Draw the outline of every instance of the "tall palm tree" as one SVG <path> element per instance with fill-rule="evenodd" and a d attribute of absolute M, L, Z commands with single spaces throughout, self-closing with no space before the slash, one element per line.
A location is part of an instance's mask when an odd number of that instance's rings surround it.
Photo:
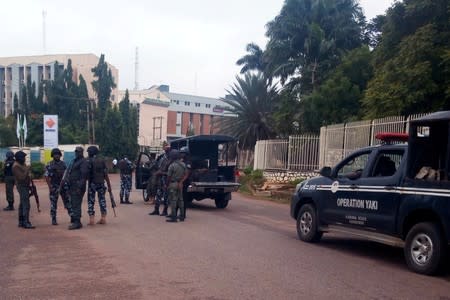
<path fill-rule="evenodd" d="M 243 78 L 237 76 L 236 81 L 227 92 L 230 96 L 221 100 L 228 105 L 225 110 L 229 117 L 224 118 L 220 124 L 221 132 L 235 137 L 239 140 L 241 149 L 253 149 L 257 140 L 274 138 L 276 134 L 272 117 L 272 113 L 276 103 L 278 95 L 277 88 L 268 82 L 262 73 L 253 74 L 247 72 Z"/>
<path fill-rule="evenodd" d="M 246 47 L 246 50 L 248 53 L 238 60 L 236 63 L 238 66 L 242 66 L 240 73 L 243 74 L 251 70 L 255 70 L 257 71 L 264 72 L 265 69 L 264 54 L 263 50 L 257 45 L 253 43 L 249 43 Z"/>

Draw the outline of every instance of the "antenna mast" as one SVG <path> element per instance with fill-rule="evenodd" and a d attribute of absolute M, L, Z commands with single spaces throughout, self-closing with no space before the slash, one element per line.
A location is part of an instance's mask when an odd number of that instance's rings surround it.
<path fill-rule="evenodd" d="M 42 11 L 43 23 L 43 51 L 45 55 L 46 53 L 46 16 L 47 14 L 45 10 Z"/>
<path fill-rule="evenodd" d="M 135 54 L 135 85 L 134 90 L 139 90 L 139 83 L 138 72 L 139 68 L 138 51 L 138 47 L 136 47 Z"/>

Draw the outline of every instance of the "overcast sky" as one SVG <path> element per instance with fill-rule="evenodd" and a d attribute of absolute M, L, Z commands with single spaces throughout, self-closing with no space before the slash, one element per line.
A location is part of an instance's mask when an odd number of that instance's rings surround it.
<path fill-rule="evenodd" d="M 245 54 L 245 46 L 250 42 L 254 42 L 264 49 L 266 43 L 265 32 L 265 25 L 279 13 L 284 0 L 194 0 L 138 1 L 134 0 L 124 1 L 113 0 L 105 1 L 81 0 L 75 1 L 35 0 L 2 1 L 0 34 L 1 40 L 0 57 L 44 54 L 42 11 L 46 11 L 46 54 L 86 53 L 105 54 L 106 60 L 119 69 L 119 89 L 133 89 L 135 85 L 135 54 L 137 46 L 139 55 L 138 82 L 141 89 L 156 84 L 168 84 L 172 92 L 222 98 L 235 80 L 240 68 L 234 63 Z M 383 13 L 392 4 L 393 0 L 360 0 L 367 19 Z"/>

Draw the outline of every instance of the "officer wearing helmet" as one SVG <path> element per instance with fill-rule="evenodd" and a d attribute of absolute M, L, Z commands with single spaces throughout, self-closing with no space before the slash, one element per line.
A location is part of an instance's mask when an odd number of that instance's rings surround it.
<path fill-rule="evenodd" d="M 101 214 L 101 218 L 96 224 L 106 224 L 106 217 L 107 213 L 106 204 L 105 194 L 106 190 L 105 183 L 106 182 L 109 193 L 111 193 L 111 187 L 110 180 L 108 174 L 108 169 L 106 163 L 104 159 L 98 156 L 99 150 L 96 146 L 89 146 L 87 150 L 89 156 L 88 160 L 90 171 L 89 175 L 88 192 L 88 209 L 89 221 L 88 225 L 95 225 L 95 212 L 94 207 L 96 195 L 97 193 Z"/>
<path fill-rule="evenodd" d="M 14 190 L 13 190 L 15 182 L 14 177 L 12 172 L 12 168 L 15 161 L 14 157 L 14 153 L 11 151 L 7 151 L 6 154 L 6 158 L 4 162 L 4 176 L 6 195 L 6 199 L 9 205 L 2 210 L 9 211 L 15 210 L 14 209 Z"/>
<path fill-rule="evenodd" d="M 69 196 L 67 192 L 67 186 L 61 186 L 61 182 L 63 178 L 64 172 L 66 171 L 67 167 L 65 162 L 61 160 L 62 153 L 59 148 L 53 148 L 51 151 L 51 155 L 52 159 L 45 167 L 45 171 L 44 176 L 49 189 L 50 207 L 50 211 L 51 221 L 52 225 L 58 225 L 57 220 L 57 206 L 59 195 L 61 195 L 64 207 L 67 209 L 69 216 L 71 215 L 71 205 L 69 200 Z"/>
<path fill-rule="evenodd" d="M 157 166 L 158 170 L 154 174 L 157 187 L 156 190 L 154 211 L 148 214 L 150 215 L 154 215 L 167 216 L 168 210 L 168 202 L 167 179 L 167 172 L 170 162 L 169 158 L 170 146 L 167 142 L 163 141 L 163 147 L 164 153 L 158 156 L 157 161 Z M 162 213 L 160 215 L 159 208 L 162 203 L 164 206 Z"/>
<path fill-rule="evenodd" d="M 169 154 L 170 164 L 167 173 L 167 180 L 168 198 L 171 208 L 171 212 L 166 221 L 169 222 L 177 222 L 177 213 L 178 207 L 180 210 L 180 215 L 179 217 L 180 221 L 184 221 L 184 210 L 183 193 L 182 195 L 183 187 L 183 180 L 185 176 L 186 171 L 186 167 L 184 163 L 180 160 L 180 154 L 178 150 L 172 149 Z"/>
<path fill-rule="evenodd" d="M 15 180 L 17 189 L 20 197 L 19 211 L 18 215 L 19 219 L 19 227 L 26 229 L 31 229 L 35 228 L 31 223 L 29 219 L 30 204 L 29 195 L 29 189 L 31 177 L 30 176 L 30 171 L 29 167 L 25 165 L 25 158 L 27 154 L 20 150 L 15 153 L 15 161 L 13 165 L 12 170 Z"/>
<path fill-rule="evenodd" d="M 73 230 L 82 228 L 81 219 L 81 212 L 82 200 L 86 190 L 86 181 L 88 177 L 89 173 L 89 167 L 87 162 L 83 155 L 84 151 L 82 147 L 79 146 L 75 148 L 75 157 L 70 163 L 68 169 L 67 177 L 69 189 L 68 190 L 72 208 L 71 220 L 71 224 L 68 229 Z"/>
<path fill-rule="evenodd" d="M 131 190 L 132 188 L 132 173 L 135 167 L 133 163 L 128 159 L 126 155 L 122 155 L 122 159 L 118 162 L 118 166 L 120 173 L 120 203 L 123 204 L 132 204 L 134 203 L 129 200 Z"/>

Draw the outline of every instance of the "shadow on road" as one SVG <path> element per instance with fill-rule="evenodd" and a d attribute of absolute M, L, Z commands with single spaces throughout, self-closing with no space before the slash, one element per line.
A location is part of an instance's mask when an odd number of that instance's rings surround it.
<path fill-rule="evenodd" d="M 376 260 L 386 264 L 394 266 L 396 268 L 402 268 L 407 269 L 407 268 L 403 253 L 403 249 L 382 244 L 370 241 L 335 237 L 324 237 L 321 241 L 319 245 L 327 248 L 344 252 L 353 256 L 364 257 Z M 450 260 L 449 258 L 442 274 L 440 274 L 445 280 L 450 281 Z M 450 257 L 450 246 L 448 252 Z"/>

